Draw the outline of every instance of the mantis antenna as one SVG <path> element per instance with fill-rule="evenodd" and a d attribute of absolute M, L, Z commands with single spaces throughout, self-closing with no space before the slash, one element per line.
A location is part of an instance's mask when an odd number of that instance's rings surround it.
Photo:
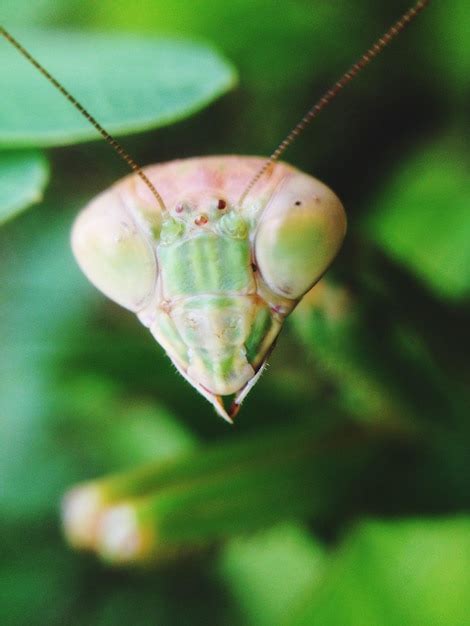
<path fill-rule="evenodd" d="M 242 205 L 246 197 L 260 179 L 284 153 L 317 116 L 341 91 L 349 83 L 376 57 L 380 54 L 389 43 L 429 4 L 430 0 L 420 0 L 407 11 L 372 45 L 321 97 L 307 112 L 263 164 L 250 181 L 241 196 L 238 205 Z"/>
<path fill-rule="evenodd" d="M 162 210 L 166 210 L 164 202 L 156 188 L 143 171 L 140 165 L 132 158 L 118 141 L 108 132 L 99 123 L 71 93 L 54 77 L 3 27 L 0 24 L 0 33 L 10 43 L 64 96 L 94 127 L 101 135 L 104 139 L 127 164 L 142 180 L 149 189 Z"/>

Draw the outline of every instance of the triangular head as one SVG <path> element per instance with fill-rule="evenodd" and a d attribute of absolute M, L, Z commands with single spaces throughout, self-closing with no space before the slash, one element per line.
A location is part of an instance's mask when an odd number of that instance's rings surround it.
<path fill-rule="evenodd" d="M 78 216 L 72 232 L 72 246 L 79 265 L 90 280 L 109 297 L 135 313 L 166 351 L 181 374 L 214 405 L 219 414 L 230 421 L 244 398 L 258 378 L 286 318 L 304 294 L 319 280 L 338 252 L 345 234 L 346 220 L 341 202 L 329 188 L 314 178 L 284 163 L 275 163 L 243 201 L 239 203 L 247 182 L 266 160 L 255 157 L 218 156 L 186 159 L 147 167 L 143 170 L 150 181 L 158 181 L 158 187 L 165 200 L 165 210 L 158 206 L 148 188 L 137 175 L 128 176 L 97 197 Z M 225 409 L 222 397 L 234 395 L 230 410 Z"/>

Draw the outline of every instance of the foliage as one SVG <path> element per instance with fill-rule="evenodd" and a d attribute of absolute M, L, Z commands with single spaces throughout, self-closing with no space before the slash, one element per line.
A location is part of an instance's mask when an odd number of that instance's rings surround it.
<path fill-rule="evenodd" d="M 289 320 L 268 369 L 230 429 L 176 372 L 134 317 L 103 299 L 78 271 L 69 248 L 70 226 L 79 208 L 124 173 L 110 148 L 99 142 L 74 145 L 97 137 L 84 121 L 4 41 L 0 41 L 0 144 L 0 329 L 0 524 L 2 539 L 0 622 L 6 626 L 57 624 L 79 625 L 220 624 L 238 626 L 460 625 L 466 620 L 470 584 L 469 509 L 470 370 L 468 356 L 470 193 L 468 182 L 468 85 L 470 12 L 466 0 L 457 0 L 454 10 L 435 2 L 295 145 L 286 159 L 330 184 L 345 204 L 350 224 L 346 243 L 328 276 L 310 292 Z M 135 6 L 123 1 L 3 0 L 2 21 L 112 132 L 116 132 L 138 162 L 148 163 L 202 153 L 268 153 L 314 100 L 406 6 L 407 2 L 349 2 L 236 0 L 230 3 L 144 0 Z M 95 558 L 69 550 L 57 525 L 62 494 L 79 484 L 108 485 L 109 476 L 132 477 L 153 467 L 147 484 L 139 474 L 140 506 L 152 501 L 150 519 L 164 530 L 151 567 L 114 569 Z M 136 495 L 124 481 L 114 503 L 125 504 Z M 241 86 L 235 89 L 234 71 L 223 55 L 237 68 Z"/>
<path fill-rule="evenodd" d="M 468 199 L 470 195 L 470 181 L 468 175 L 470 165 L 465 149 L 459 149 L 458 142 L 446 141 L 421 149 L 417 155 L 413 155 L 404 161 L 392 182 L 385 188 L 377 202 L 377 210 L 367 216 L 367 228 L 370 238 L 376 241 L 384 250 L 407 266 L 439 295 L 449 298 L 466 298 L 470 292 L 470 249 L 466 244 L 470 239 L 470 215 L 468 211 Z"/>
<path fill-rule="evenodd" d="M 27 42 L 29 48 L 48 70 L 66 85 L 72 85 L 75 97 L 80 101 L 87 102 L 86 106 L 109 132 L 122 135 L 150 129 L 174 122 L 198 110 L 234 84 L 234 73 L 227 63 L 207 47 L 199 44 L 161 38 L 157 40 L 143 37 L 84 34 L 75 32 L 19 29 L 15 31 L 16 37 Z M 64 106 L 63 97 L 30 65 L 12 48 L 2 48 L 0 71 L 0 82 L 9 84 L 11 89 L 9 97 L 3 101 L 0 128 L 0 145 L 7 147 L 68 145 L 81 141 L 101 139 L 95 129 L 72 106 Z M 22 105 L 29 97 L 34 92 L 34 114 Z"/>
<path fill-rule="evenodd" d="M 47 182 L 49 173 L 47 162 L 43 154 L 36 151 L 0 152 L 0 223 L 3 223 L 30 205 L 41 201 L 43 190 Z"/>

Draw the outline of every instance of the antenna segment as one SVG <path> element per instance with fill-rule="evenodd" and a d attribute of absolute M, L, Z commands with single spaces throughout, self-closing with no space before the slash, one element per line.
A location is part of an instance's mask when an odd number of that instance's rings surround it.
<path fill-rule="evenodd" d="M 162 198 L 153 184 L 143 171 L 141 167 L 127 152 L 119 142 L 102 127 L 99 123 L 71 93 L 38 62 L 8 31 L 0 25 L 0 33 L 10 43 L 68 100 L 93 126 L 101 135 L 104 139 L 127 164 L 142 180 L 149 189 L 162 210 L 165 212 L 166 208 Z"/>
<path fill-rule="evenodd" d="M 310 124 L 317 116 L 341 91 L 349 83 L 376 57 L 380 54 L 389 43 L 429 4 L 430 0 L 419 0 L 416 4 L 401 16 L 341 77 L 337 81 L 333 86 L 329 88 L 289 133 L 268 158 L 248 184 L 240 198 L 239 203 L 241 205 L 249 193 L 259 180 L 282 155 L 286 150 Z"/>

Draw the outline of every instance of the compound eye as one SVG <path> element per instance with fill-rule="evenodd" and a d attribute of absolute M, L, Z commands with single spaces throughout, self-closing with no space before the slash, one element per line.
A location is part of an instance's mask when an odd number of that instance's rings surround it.
<path fill-rule="evenodd" d="M 149 237 L 139 227 L 129 210 L 124 206 L 120 197 L 115 191 L 109 190 L 97 197 L 77 217 L 72 230 L 72 248 L 78 264 L 90 281 L 108 297 L 129 310 L 136 312 L 143 308 L 154 292 L 157 278 L 157 267 L 156 258 Z"/>
<path fill-rule="evenodd" d="M 314 178 L 300 172 L 295 172 L 288 175 L 262 214 L 255 239 L 255 255 L 257 265 L 264 280 L 274 293 L 294 300 L 298 299 L 312 287 L 319 279 L 331 263 L 339 250 L 346 231 L 346 216 L 341 202 L 330 189 Z"/>

